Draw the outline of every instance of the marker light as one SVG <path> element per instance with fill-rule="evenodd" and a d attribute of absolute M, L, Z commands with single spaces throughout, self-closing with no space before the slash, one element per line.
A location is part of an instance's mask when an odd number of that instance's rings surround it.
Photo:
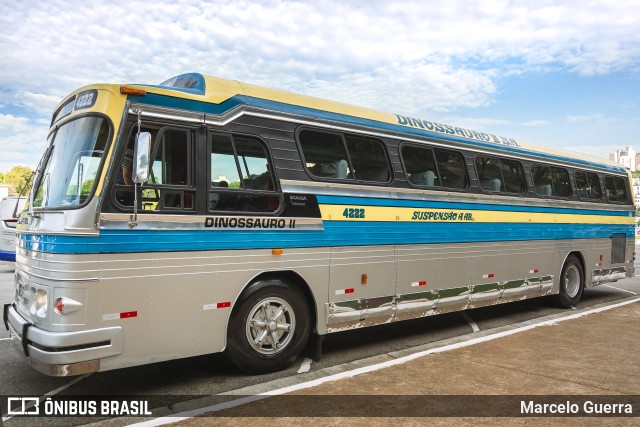
<path fill-rule="evenodd" d="M 141 89 L 125 86 L 121 86 L 120 90 L 121 94 L 132 95 L 146 95 L 146 91 Z"/>
<path fill-rule="evenodd" d="M 61 315 L 68 314 L 77 310 L 83 306 L 80 302 L 73 300 L 69 298 L 66 298 L 57 298 L 54 302 L 54 309 L 56 313 Z"/>

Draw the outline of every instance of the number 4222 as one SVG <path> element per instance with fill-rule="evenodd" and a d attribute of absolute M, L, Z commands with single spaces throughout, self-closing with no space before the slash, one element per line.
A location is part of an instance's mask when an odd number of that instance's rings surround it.
<path fill-rule="evenodd" d="M 363 208 L 345 208 L 343 212 L 343 217 L 348 218 L 361 219 L 365 218 L 365 209 Z"/>

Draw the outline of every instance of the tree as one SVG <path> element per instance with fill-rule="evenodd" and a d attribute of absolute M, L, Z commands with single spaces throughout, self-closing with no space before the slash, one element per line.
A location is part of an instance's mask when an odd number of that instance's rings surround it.
<path fill-rule="evenodd" d="M 18 194 L 26 195 L 31 185 L 33 176 L 33 172 L 30 168 L 23 166 L 15 166 L 4 175 L 4 183 L 10 185 L 9 192 L 13 195 L 20 195 Z"/>
<path fill-rule="evenodd" d="M 0 183 L 3 183 L 4 181 L 4 174 L 2 173 L 0 173 Z"/>

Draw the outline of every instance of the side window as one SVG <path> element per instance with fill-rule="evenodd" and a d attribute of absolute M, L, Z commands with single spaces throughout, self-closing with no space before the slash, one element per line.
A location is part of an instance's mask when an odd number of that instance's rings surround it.
<path fill-rule="evenodd" d="M 404 145 L 401 149 L 401 155 L 407 177 L 409 182 L 416 186 L 437 187 L 441 187 L 440 179 L 432 148 L 423 147 L 419 147 L 408 145 Z"/>
<path fill-rule="evenodd" d="M 149 181 L 143 185 L 138 196 L 138 208 L 142 211 L 160 212 L 165 211 L 194 211 L 195 189 L 193 167 L 193 149 L 194 145 L 192 131 L 187 129 L 179 129 L 146 123 L 141 126 L 141 131 L 151 133 L 152 143 Z M 115 172 L 114 181 L 114 194 L 117 205 L 128 210 L 132 209 L 134 201 L 134 188 L 132 180 L 134 142 L 137 132 L 137 125 L 133 125 L 130 130 L 126 145 L 122 147 L 118 165 Z"/>
<path fill-rule="evenodd" d="M 574 174 L 576 187 L 578 197 L 582 200 L 589 200 L 593 201 L 600 200 L 602 196 L 602 193 L 599 178 L 597 174 L 588 172 L 577 172 Z"/>
<path fill-rule="evenodd" d="M 274 212 L 279 208 L 280 200 L 275 190 L 274 178 L 266 149 L 262 142 L 254 138 L 234 135 L 212 133 L 209 138 L 210 168 L 209 211 L 249 212 Z"/>
<path fill-rule="evenodd" d="M 522 194 L 526 192 L 526 184 L 523 167 L 519 162 L 509 159 L 481 156 L 477 156 L 475 160 L 475 164 L 480 186 L 484 191 L 492 193 L 501 193 Z"/>
<path fill-rule="evenodd" d="M 539 196 L 552 196 L 565 198 L 569 198 L 571 195 L 571 187 L 568 173 L 566 169 L 543 165 L 534 165 L 532 168 L 532 174 L 535 191 Z"/>
<path fill-rule="evenodd" d="M 232 188 L 241 188 L 241 181 L 231 136 L 227 135 L 219 135 L 213 134 L 210 141 L 211 153 L 211 187 Z"/>
<path fill-rule="evenodd" d="M 349 166 L 346 150 L 340 134 L 321 132 L 310 130 L 303 130 L 299 136 L 300 143 L 308 170 L 315 176 L 321 178 L 328 178 L 345 180 L 349 180 L 353 179 L 353 175 Z"/>
<path fill-rule="evenodd" d="M 183 186 L 191 184 L 190 179 L 191 160 L 190 155 L 191 148 L 189 142 L 189 135 L 185 130 L 168 129 L 161 133 L 159 141 L 155 145 L 153 159 L 150 174 L 150 183 L 160 185 L 176 185 Z"/>
<path fill-rule="evenodd" d="M 354 135 L 345 135 L 306 129 L 300 132 L 299 139 L 306 165 L 310 173 L 315 177 L 342 180 L 353 180 L 385 183 L 389 182 L 391 175 L 386 151 L 382 142 L 378 140 Z"/>
<path fill-rule="evenodd" d="M 464 189 L 468 188 L 468 178 L 464 159 L 461 153 L 446 150 L 434 149 L 439 172 L 441 179 L 443 188 Z"/>
<path fill-rule="evenodd" d="M 385 183 L 389 181 L 390 173 L 388 165 L 386 152 L 381 141 L 364 137 L 345 135 L 345 139 L 348 151 L 353 167 L 354 172 L 356 179 L 364 181 L 382 182 Z"/>
<path fill-rule="evenodd" d="M 626 182 L 623 178 L 619 177 L 609 176 L 605 176 L 605 191 L 608 201 L 614 203 L 627 203 L 627 195 L 625 182 Z"/>
<path fill-rule="evenodd" d="M 416 186 L 439 187 L 457 189 L 465 189 L 468 185 L 468 181 L 463 157 L 460 153 L 447 150 L 433 149 L 429 147 L 421 147 L 409 145 L 404 145 L 401 149 L 401 155 L 407 177 L 409 182 Z"/>
<path fill-rule="evenodd" d="M 148 183 L 143 186 L 142 195 L 142 210 L 148 210 L 159 211 L 194 210 L 195 190 L 193 175 L 193 140 L 191 131 L 184 129 L 164 128 L 159 131 L 156 139 L 152 147 L 151 158 L 151 165 Z"/>

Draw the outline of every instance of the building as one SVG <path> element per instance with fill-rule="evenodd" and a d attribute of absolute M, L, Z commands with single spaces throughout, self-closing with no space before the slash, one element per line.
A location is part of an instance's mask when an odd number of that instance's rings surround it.
<path fill-rule="evenodd" d="M 609 159 L 623 165 L 627 168 L 632 171 L 636 171 L 637 160 L 635 159 L 637 158 L 635 150 L 629 146 L 611 153 L 610 154 Z"/>

